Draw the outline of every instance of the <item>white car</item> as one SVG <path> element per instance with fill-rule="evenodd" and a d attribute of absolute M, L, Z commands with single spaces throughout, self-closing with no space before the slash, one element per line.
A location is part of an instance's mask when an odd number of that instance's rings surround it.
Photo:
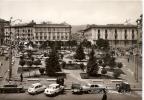
<path fill-rule="evenodd" d="M 89 82 L 89 84 L 82 86 L 82 88 L 83 92 L 90 93 L 100 93 L 104 91 L 102 90 L 106 90 L 106 87 L 104 85 L 98 84 L 90 84 Z"/>
<path fill-rule="evenodd" d="M 41 84 L 42 83 L 34 83 L 36 84 L 32 84 L 32 86 L 28 88 L 28 93 L 30 94 L 34 94 L 42 92 L 46 89 L 46 86 Z"/>
<path fill-rule="evenodd" d="M 63 93 L 64 89 L 64 86 L 62 86 L 58 84 L 52 84 L 47 87 L 49 88 L 46 88 L 44 92 L 46 94 L 44 95 L 50 96 L 54 96 L 59 93 Z"/>

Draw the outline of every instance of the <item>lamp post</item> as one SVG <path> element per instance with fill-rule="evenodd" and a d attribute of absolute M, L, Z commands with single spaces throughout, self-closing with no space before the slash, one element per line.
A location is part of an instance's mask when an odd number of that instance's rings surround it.
<path fill-rule="evenodd" d="M 10 49 L 9 52 L 10 50 L 9 57 L 9 82 L 11 80 L 12 76 L 12 47 L 13 43 L 12 38 L 12 29 L 11 31 L 12 24 L 11 26 L 12 22 L 18 21 L 16 20 L 22 21 L 19 19 L 17 19 L 13 21 L 11 20 L 14 18 L 10 17 Z M 14 38 L 14 40 L 15 40 L 15 39 Z"/>
<path fill-rule="evenodd" d="M 139 62 L 137 61 L 141 60 L 139 58 L 139 51 L 141 48 L 139 46 L 140 41 L 142 41 L 142 36 L 141 38 L 142 32 L 142 14 L 139 19 L 136 20 L 137 24 L 137 55 L 135 57 L 136 62 L 135 60 L 136 63 L 135 68 L 135 76 L 136 82 L 140 81 L 138 79 L 138 69 L 139 65 L 138 67 Z"/>

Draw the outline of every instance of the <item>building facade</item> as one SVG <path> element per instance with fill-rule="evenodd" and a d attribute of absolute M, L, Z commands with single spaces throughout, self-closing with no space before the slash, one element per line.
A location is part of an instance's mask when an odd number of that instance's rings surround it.
<path fill-rule="evenodd" d="M 101 38 L 104 39 L 108 40 L 110 45 L 110 46 L 115 47 L 128 47 L 133 45 L 136 44 L 138 34 L 137 33 L 137 26 L 135 25 L 131 25 L 127 24 L 129 25 L 119 24 L 109 24 L 105 25 L 91 25 L 87 26 L 87 27 L 84 31 L 84 36 L 87 40 L 93 42 L 91 43 L 96 44 L 96 41 Z"/>
<path fill-rule="evenodd" d="M 9 25 L 9 21 L 8 21 L 1 19 L 0 20 L 0 45 L 2 45 L 4 41 L 4 27 L 7 25 Z"/>
<path fill-rule="evenodd" d="M 37 44 L 41 44 L 45 41 L 68 41 L 70 39 L 71 29 L 71 25 L 65 24 L 67 23 L 57 24 L 45 24 L 47 23 L 40 24 L 36 24 L 36 23 L 32 21 L 32 22 L 28 24 L 24 24 L 12 26 L 6 26 L 4 30 L 5 32 L 5 44 L 9 44 L 11 40 L 12 41 L 16 43 L 22 43 L 31 41 Z M 11 31 L 11 35 L 10 33 Z"/>

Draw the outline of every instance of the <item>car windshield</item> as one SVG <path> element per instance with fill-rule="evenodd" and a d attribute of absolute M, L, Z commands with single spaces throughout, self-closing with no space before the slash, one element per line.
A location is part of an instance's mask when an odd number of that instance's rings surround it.
<path fill-rule="evenodd" d="M 55 89 L 55 87 L 51 86 L 47 87 L 50 89 Z"/>

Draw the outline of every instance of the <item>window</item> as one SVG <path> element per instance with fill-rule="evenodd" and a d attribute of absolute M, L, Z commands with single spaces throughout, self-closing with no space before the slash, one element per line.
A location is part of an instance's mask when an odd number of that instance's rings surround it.
<path fill-rule="evenodd" d="M 53 40 L 55 40 L 55 36 L 53 36 Z"/>

